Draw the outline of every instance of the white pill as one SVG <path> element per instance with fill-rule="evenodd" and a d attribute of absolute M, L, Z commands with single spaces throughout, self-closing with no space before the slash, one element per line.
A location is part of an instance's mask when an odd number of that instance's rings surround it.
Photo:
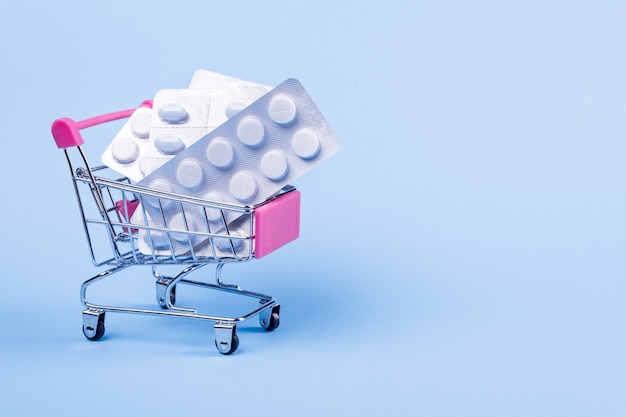
<path fill-rule="evenodd" d="M 239 122 L 237 128 L 237 136 L 243 143 L 251 147 L 255 147 L 261 145 L 265 136 L 265 129 L 260 119 L 254 116 L 245 116 Z"/>
<path fill-rule="evenodd" d="M 225 139 L 221 137 L 213 138 L 207 147 L 206 156 L 210 163 L 219 168 L 227 168 L 232 165 L 234 158 L 234 151 L 232 145 Z"/>
<path fill-rule="evenodd" d="M 220 209 L 211 207 L 206 207 L 204 208 L 206 215 L 209 222 L 214 222 L 223 221 L 222 212 Z M 204 199 L 209 201 L 216 202 L 221 202 L 226 201 L 224 197 L 221 193 L 215 192 L 208 192 L 204 197 Z"/>
<path fill-rule="evenodd" d="M 188 112 L 182 105 L 176 104 L 166 104 L 158 110 L 158 114 L 161 119 L 165 122 L 172 124 L 180 124 L 184 123 L 188 120 L 189 116 Z"/>
<path fill-rule="evenodd" d="M 232 195 L 239 200 L 245 202 L 253 198 L 257 191 L 257 184 L 255 179 L 253 175 L 246 171 L 240 171 L 234 175 L 231 179 L 229 183 L 229 189 Z"/>
<path fill-rule="evenodd" d="M 227 118 L 230 118 L 239 112 L 246 107 L 247 107 L 248 103 L 240 102 L 233 102 L 228 105 L 225 110 L 225 114 Z"/>
<path fill-rule="evenodd" d="M 278 94 L 270 99 L 268 107 L 268 113 L 271 119 L 278 124 L 285 125 L 291 123 L 295 119 L 297 111 L 296 105 L 292 98 L 284 94 Z"/>
<path fill-rule="evenodd" d="M 158 136 L 155 140 L 154 145 L 158 150 L 164 154 L 169 155 L 175 155 L 184 150 L 186 146 L 181 135 L 165 134 Z"/>
<path fill-rule="evenodd" d="M 156 179 L 149 183 L 148 188 L 158 191 L 167 192 L 172 192 L 171 186 L 169 182 L 163 179 Z M 160 208 L 161 207 L 166 208 L 171 205 L 174 201 L 167 199 L 161 199 L 154 197 L 146 197 L 145 199 L 147 203 L 156 208 Z"/>
<path fill-rule="evenodd" d="M 223 251 L 232 251 L 234 246 L 234 251 L 238 251 L 242 249 L 244 245 L 244 239 L 232 239 L 224 237 L 218 237 L 213 239 L 215 246 L 219 249 Z M 236 230 L 234 231 L 229 231 L 229 236 L 245 236 L 240 230 Z"/>
<path fill-rule="evenodd" d="M 194 188 L 201 184 L 203 179 L 203 172 L 202 167 L 199 162 L 194 159 L 188 158 L 181 160 L 177 167 L 176 174 L 176 178 L 179 183 L 188 188 Z"/>
<path fill-rule="evenodd" d="M 295 154 L 304 159 L 310 159 L 315 157 L 319 153 L 320 147 L 320 142 L 318 136 L 312 129 L 305 128 L 296 132 L 292 137 L 291 146 Z"/>
<path fill-rule="evenodd" d="M 170 229 L 181 231 L 193 231 L 198 232 L 198 223 L 193 216 L 183 216 L 183 212 L 176 212 L 172 217 L 169 222 L 168 227 Z M 177 241 L 183 243 L 188 243 L 188 239 L 190 236 L 193 240 L 196 236 L 185 233 L 170 233 L 170 236 Z"/>
<path fill-rule="evenodd" d="M 134 140 L 128 137 L 119 137 L 113 144 L 111 148 L 112 155 L 115 160 L 121 164 L 129 164 L 135 161 L 139 155 L 139 149 L 138 145 L 134 141 Z"/>
<path fill-rule="evenodd" d="M 149 246 L 152 245 L 155 250 L 160 250 L 169 249 L 169 240 L 164 232 L 156 231 L 151 231 L 145 234 L 144 239 L 145 243 Z"/>
<path fill-rule="evenodd" d="M 289 169 L 288 161 L 285 155 L 280 150 L 272 150 L 265 153 L 261 159 L 260 166 L 262 173 L 268 178 L 275 181 L 280 180 L 285 177 Z"/>
<path fill-rule="evenodd" d="M 133 114 L 130 119 L 130 123 L 131 129 L 134 135 L 139 138 L 143 139 L 147 139 L 149 137 L 152 115 L 152 110 L 144 107 L 139 107 Z"/>

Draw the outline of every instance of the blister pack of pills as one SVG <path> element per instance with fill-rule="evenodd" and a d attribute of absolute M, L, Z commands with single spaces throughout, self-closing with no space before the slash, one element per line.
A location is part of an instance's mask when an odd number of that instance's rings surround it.
<path fill-rule="evenodd" d="M 223 123 L 144 178 L 138 184 L 152 189 L 226 203 L 253 206 L 262 202 L 337 151 L 339 143 L 332 130 L 315 104 L 298 80 L 288 79 L 248 106 L 240 110 Z M 145 204 L 148 222 L 157 227 L 169 227 L 181 210 L 177 207 L 163 207 L 157 200 L 156 204 Z M 206 220 L 203 213 L 197 213 L 197 219 L 192 219 L 193 213 L 185 218 L 185 227 L 180 230 L 206 230 Z M 140 246 L 146 243 L 146 236 L 139 236 L 140 250 L 150 252 L 150 248 Z"/>
<path fill-rule="evenodd" d="M 167 89 L 157 92 L 153 100 L 153 109 L 142 107 L 137 109 L 124 125 L 102 155 L 103 163 L 134 181 L 139 181 L 155 169 L 213 129 L 223 123 L 229 117 L 267 92 L 267 88 L 262 86 L 251 86 L 249 87 L 228 87 L 195 89 Z"/>
<path fill-rule="evenodd" d="M 192 253 L 197 257 L 211 257 L 220 258 L 224 257 L 245 258 L 251 256 L 252 247 L 251 238 L 253 234 L 250 216 L 216 207 L 202 207 L 195 205 L 183 203 L 176 203 L 170 200 L 151 198 L 144 198 L 145 211 L 141 205 L 132 216 L 131 223 L 166 228 L 168 232 L 157 230 L 139 230 L 138 247 L 142 253 L 149 254 L 171 256 L 186 256 Z M 205 233 L 210 233 L 218 237 L 207 238 Z M 152 218 L 149 213 L 156 211 L 157 218 Z M 161 216 L 162 210 L 168 217 Z M 193 232 L 200 234 L 194 236 Z"/>

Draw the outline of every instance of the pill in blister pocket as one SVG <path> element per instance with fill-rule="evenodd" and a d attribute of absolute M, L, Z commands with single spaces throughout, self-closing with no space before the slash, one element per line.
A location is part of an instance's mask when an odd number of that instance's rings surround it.
<path fill-rule="evenodd" d="M 255 116 L 246 116 L 240 120 L 237 126 L 237 136 L 243 143 L 251 147 L 256 147 L 262 144 L 265 134 L 265 129 L 263 124 L 259 118 Z"/>
<path fill-rule="evenodd" d="M 164 154 L 169 155 L 174 155 L 180 152 L 185 148 L 185 144 L 183 140 L 182 136 L 174 134 L 164 134 L 156 137 L 154 144 L 156 148 Z"/>
<path fill-rule="evenodd" d="M 202 168 L 200 164 L 197 160 L 191 158 L 187 158 L 179 162 L 176 173 L 176 178 L 180 184 L 187 188 L 194 188 L 198 186 L 202 183 L 203 177 L 203 172 Z"/>
<path fill-rule="evenodd" d="M 217 137 L 212 140 L 209 144 L 207 148 L 206 157 L 209 162 L 215 166 L 219 168 L 227 168 L 231 166 L 233 162 L 234 158 L 234 151 L 232 146 L 229 141 L 221 137 Z"/>
<path fill-rule="evenodd" d="M 275 181 L 284 178 L 289 169 L 288 161 L 284 153 L 278 150 L 270 150 L 262 156 L 260 163 L 260 167 L 263 174 L 268 178 Z"/>
<path fill-rule="evenodd" d="M 168 123 L 175 124 L 179 124 L 184 123 L 189 119 L 189 114 L 183 105 L 172 103 L 163 106 L 158 109 L 158 114 L 161 120 Z"/>
<path fill-rule="evenodd" d="M 134 142 L 132 138 L 126 137 L 121 137 L 112 144 L 111 151 L 114 159 L 122 164 L 127 164 L 133 162 L 137 159 L 139 153 L 139 149 L 138 145 Z"/>
<path fill-rule="evenodd" d="M 130 120 L 130 124 L 133 134 L 137 137 L 141 139 L 147 139 L 149 136 L 152 116 L 151 111 L 137 111 L 131 116 Z"/>
<path fill-rule="evenodd" d="M 278 94 L 270 100 L 268 107 L 268 114 L 273 121 L 279 124 L 289 124 L 295 119 L 297 111 L 296 105 L 292 98 L 285 94 Z"/>
<path fill-rule="evenodd" d="M 217 237 L 212 239 L 215 245 L 219 250 L 227 252 L 232 250 L 239 251 L 244 247 L 244 239 L 231 239 L 224 237 Z M 245 236 L 245 234 L 238 230 L 234 231 L 230 231 L 229 235 L 236 236 Z"/>
<path fill-rule="evenodd" d="M 225 115 L 228 119 L 229 118 L 233 116 L 246 107 L 246 106 L 251 103 L 241 102 L 232 102 L 225 110 Z"/>
<path fill-rule="evenodd" d="M 253 174 L 247 171 L 241 171 L 233 175 L 229 183 L 229 189 L 232 195 L 236 198 L 241 201 L 246 202 L 250 200 L 256 195 L 257 189 L 257 184 L 255 178 Z"/>
<path fill-rule="evenodd" d="M 223 211 L 216 208 L 206 207 L 204 209 L 205 215 L 209 222 L 223 222 Z M 203 196 L 205 200 L 217 202 L 221 202 L 226 200 L 224 194 L 217 192 L 210 192 Z"/>
<path fill-rule="evenodd" d="M 291 147 L 295 154 L 304 159 L 310 159 L 315 157 L 319 153 L 320 147 L 320 142 L 316 133 L 312 129 L 304 128 L 295 133 L 292 138 Z"/>
<path fill-rule="evenodd" d="M 157 191 L 168 192 L 172 192 L 172 188 L 170 184 L 167 180 L 163 179 L 155 179 L 149 183 L 148 187 Z M 146 202 L 151 206 L 158 209 L 161 207 L 166 208 L 170 206 L 174 201 L 167 199 L 161 199 L 154 197 L 146 197 Z"/>

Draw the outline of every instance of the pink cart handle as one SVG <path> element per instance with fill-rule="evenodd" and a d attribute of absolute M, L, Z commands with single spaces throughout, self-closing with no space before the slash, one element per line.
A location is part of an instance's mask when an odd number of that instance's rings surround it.
<path fill-rule="evenodd" d="M 83 129 L 112 121 L 130 117 L 136 109 L 129 109 L 110 113 L 76 122 L 69 118 L 61 118 L 54 121 L 51 128 L 52 134 L 56 143 L 58 148 L 63 149 L 75 146 L 83 145 L 84 141 L 79 131 Z M 138 107 L 145 107 L 152 108 L 152 100 L 146 100 Z"/>

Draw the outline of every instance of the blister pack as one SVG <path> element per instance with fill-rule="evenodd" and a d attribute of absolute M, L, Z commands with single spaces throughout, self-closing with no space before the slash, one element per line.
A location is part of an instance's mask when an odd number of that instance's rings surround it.
<path fill-rule="evenodd" d="M 102 158 L 103 163 L 134 181 L 139 181 L 155 169 L 213 129 L 226 121 L 228 117 L 257 99 L 268 91 L 265 86 L 239 86 L 228 87 L 181 89 L 167 89 L 157 92 L 153 100 L 153 108 L 140 108 L 135 111 L 103 153 Z"/>
<path fill-rule="evenodd" d="M 140 181 L 139 185 L 167 192 L 238 205 L 253 206 L 262 202 L 337 151 L 339 143 L 330 127 L 313 101 L 298 80 L 288 79 L 248 106 L 235 113 L 224 123 L 181 152 Z M 145 204 L 148 222 L 157 227 L 170 227 L 180 211 L 180 207 L 164 207 L 160 201 Z M 185 225 L 181 230 L 206 230 L 207 220 L 203 213 L 197 213 L 197 218 L 192 214 L 185 217 Z M 140 246 L 147 242 L 146 236 L 139 236 L 140 250 L 150 252 L 150 248 Z M 226 225 L 232 220 L 227 218 Z"/>

